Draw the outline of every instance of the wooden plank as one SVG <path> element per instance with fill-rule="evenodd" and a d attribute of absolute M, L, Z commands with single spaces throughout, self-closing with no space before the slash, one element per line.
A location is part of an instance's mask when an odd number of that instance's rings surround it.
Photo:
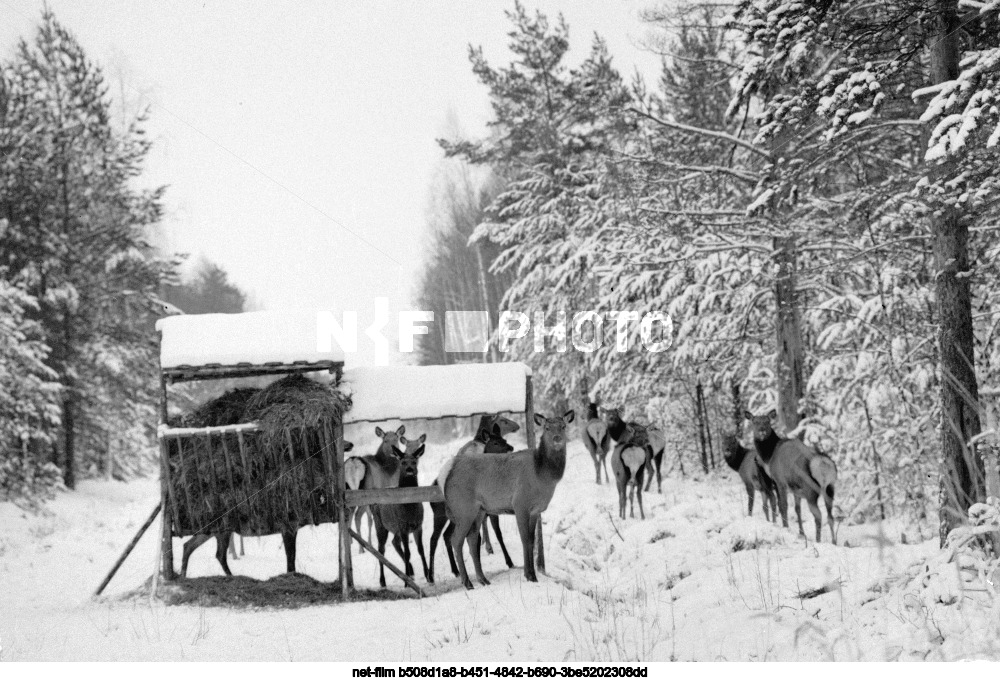
<path fill-rule="evenodd" d="M 328 360 L 317 362 L 275 363 L 257 365 L 251 364 L 223 365 L 185 366 L 172 367 L 161 369 L 161 375 L 172 384 L 181 382 L 227 378 L 252 377 L 256 376 L 325 371 L 335 372 L 342 369 L 343 363 Z"/>
<path fill-rule="evenodd" d="M 171 514 L 167 513 L 168 506 L 176 513 L 176 507 L 171 504 L 171 493 L 166 443 L 161 439 L 160 448 L 161 506 L 163 510 L 161 544 L 161 556 L 162 564 L 160 570 L 164 581 L 172 581 L 175 576 L 173 563 Z M 161 373 L 160 380 L 160 423 L 166 425 L 168 418 L 168 408 L 166 383 Z"/>
<path fill-rule="evenodd" d="M 139 529 L 109 572 L 96 590 L 93 596 L 99 596 L 107 586 L 123 563 L 160 512 L 162 507 L 162 502 L 157 504 L 147 519 Z"/>
<path fill-rule="evenodd" d="M 373 555 L 377 560 L 388 568 L 401 579 L 421 597 L 425 595 L 415 581 L 394 565 L 382 554 L 353 530 L 348 528 L 349 534 Z"/>
<path fill-rule="evenodd" d="M 345 497 L 346 506 L 353 507 L 375 504 L 396 504 L 434 502 L 442 502 L 446 500 L 439 485 L 413 487 L 355 490 L 345 490 Z"/>
<path fill-rule="evenodd" d="M 163 438 L 168 437 L 191 436 L 210 434 L 220 434 L 244 432 L 254 432 L 259 430 L 259 425 L 256 423 L 247 423 L 245 424 L 236 424 L 220 426 L 192 428 L 169 428 L 162 425 L 158 428 L 157 433 L 158 437 Z"/>

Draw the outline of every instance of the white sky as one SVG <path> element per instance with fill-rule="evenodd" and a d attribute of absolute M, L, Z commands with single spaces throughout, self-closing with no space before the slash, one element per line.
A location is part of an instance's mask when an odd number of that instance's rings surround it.
<path fill-rule="evenodd" d="M 467 56 L 467 44 L 481 45 L 494 65 L 506 64 L 509 23 L 502 12 L 514 2 L 478 1 L 197 2 L 177 1 L 47 0 L 59 20 L 75 34 L 91 58 L 104 68 L 113 97 L 123 88 L 131 108 L 143 102 L 151 107 L 147 130 L 154 143 L 143 184 L 167 184 L 164 230 L 170 249 L 215 260 L 265 309 L 296 307 L 358 311 L 362 329 L 375 296 L 388 296 L 391 312 L 410 307 L 416 273 L 421 265 L 430 188 L 443 155 L 435 140 L 444 134 L 450 113 L 470 135 L 484 131 L 490 112 L 485 88 L 474 78 Z M 570 28 L 572 66 L 586 56 L 595 30 L 606 39 L 619 70 L 629 78 L 637 67 L 656 78 L 657 58 L 638 47 L 646 31 L 636 15 L 655 0 L 533 1 L 525 3 L 530 12 L 538 7 L 553 19 L 562 10 Z M 39 0 L 0 0 L 0 54 L 11 55 L 18 36 L 31 36 L 44 4 Z"/>

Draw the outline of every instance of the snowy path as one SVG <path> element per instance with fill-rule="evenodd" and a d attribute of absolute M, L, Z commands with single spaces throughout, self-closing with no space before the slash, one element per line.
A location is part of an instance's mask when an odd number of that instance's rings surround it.
<path fill-rule="evenodd" d="M 483 557 L 492 586 L 466 592 L 449 573 L 443 545 L 437 549 L 439 584 L 429 587 L 429 598 L 261 611 L 154 605 L 145 600 L 121 601 L 114 597 L 139 585 L 153 570 L 156 531 L 150 531 L 113 581 L 106 600 L 95 602 L 88 597 L 157 500 L 157 485 L 151 481 L 120 483 L 88 482 L 52 503 L 49 517 L 26 515 L 10 504 L 0 504 L 0 660 L 298 660 L 473 661 L 651 660 L 882 659 L 912 638 L 915 625 L 888 607 L 877 607 L 870 589 L 936 552 L 934 539 L 918 545 L 898 545 L 899 531 L 887 528 L 881 541 L 870 527 L 843 528 L 839 536 L 854 548 L 806 542 L 757 518 L 744 518 L 745 497 L 737 478 L 727 472 L 704 481 L 664 481 L 664 493 L 645 496 L 647 520 L 618 520 L 615 487 L 594 485 L 591 461 L 579 441 L 571 444 L 567 472 L 545 517 L 548 574 L 537 585 L 524 582 L 520 567 L 507 571 L 499 555 Z M 298 569 L 322 581 L 336 578 L 335 527 L 328 525 L 299 531 Z M 230 563 L 235 573 L 264 578 L 284 571 L 281 537 L 246 538 L 246 556 Z M 191 576 L 220 574 L 211 542 L 192 557 Z M 377 587 L 377 564 L 370 556 L 354 556 L 357 585 Z M 454 445 L 429 447 L 421 475 L 428 483 Z M 520 544 L 512 518 L 504 518 L 505 540 L 517 566 L 521 563 Z M 802 601 L 795 594 L 836 580 L 843 589 Z M 390 589 L 404 588 L 390 575 Z"/>

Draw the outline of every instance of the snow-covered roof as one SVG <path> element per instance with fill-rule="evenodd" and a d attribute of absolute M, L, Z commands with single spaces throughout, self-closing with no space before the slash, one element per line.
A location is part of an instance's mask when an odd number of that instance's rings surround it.
<path fill-rule="evenodd" d="M 342 387 L 346 387 L 352 394 L 353 406 L 345 415 L 345 423 L 470 415 L 497 412 L 523 412 L 526 408 L 526 378 L 532 374 L 530 368 L 524 363 L 465 364 L 441 366 L 397 366 L 352 368 L 344 372 Z"/>
<path fill-rule="evenodd" d="M 213 365 L 230 366 L 245 364 L 254 365 L 344 362 L 344 352 L 334 343 L 331 351 L 320 352 L 317 347 L 317 313 L 313 310 L 288 310 L 284 311 L 263 311 L 232 314 L 200 314 L 171 316 L 158 320 L 155 327 L 162 333 L 160 349 L 161 368 L 165 369 L 185 366 L 198 367 Z"/>

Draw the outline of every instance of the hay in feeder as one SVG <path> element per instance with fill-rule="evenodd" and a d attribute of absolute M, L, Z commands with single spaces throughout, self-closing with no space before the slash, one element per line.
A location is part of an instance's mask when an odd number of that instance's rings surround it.
<path fill-rule="evenodd" d="M 285 573 L 266 580 L 260 580 L 240 575 L 228 577 L 218 576 L 181 579 L 159 586 L 159 595 L 167 605 L 191 605 L 205 607 L 259 608 L 275 608 L 292 609 L 312 605 L 344 602 L 339 581 L 321 582 L 302 573 Z M 378 590 L 357 590 L 349 596 L 348 601 L 397 600 L 416 597 L 406 592 L 382 589 Z M 142 587 L 125 595 L 124 599 L 148 598 L 151 583 L 147 582 Z"/>
<path fill-rule="evenodd" d="M 235 531 L 247 536 L 272 534 L 310 524 L 332 521 L 336 516 L 329 491 L 332 485 L 324 458 L 333 446 L 333 425 L 350 405 L 350 399 L 334 388 L 299 375 L 286 376 L 263 389 L 233 389 L 178 420 L 185 427 L 217 426 L 256 422 L 258 431 L 240 433 L 192 434 L 166 438 L 174 512 L 174 534 L 178 536 Z"/>

